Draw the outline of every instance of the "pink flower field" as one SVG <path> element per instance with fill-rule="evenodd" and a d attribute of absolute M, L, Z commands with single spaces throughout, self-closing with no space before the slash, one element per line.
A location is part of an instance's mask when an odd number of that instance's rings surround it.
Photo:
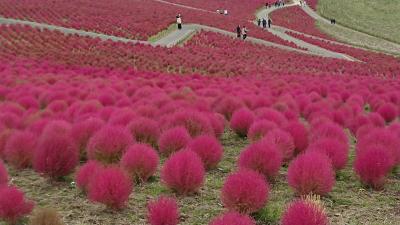
<path fill-rule="evenodd" d="M 72 225 L 85 224 L 113 224 L 188 225 L 192 224 L 229 225 L 281 224 L 285 225 L 368 224 L 394 224 L 399 221 L 400 111 L 400 61 L 398 57 L 321 40 L 289 32 L 291 36 L 316 46 L 353 57 L 355 61 L 312 55 L 266 46 L 211 32 L 200 31 L 173 47 L 126 43 L 87 37 L 23 25 L 4 25 L 0 24 L 0 221 L 10 225 L 23 224 L 41 225 L 57 223 Z M 255 10 L 265 7 L 265 1 L 172 0 L 168 3 L 150 0 L 85 1 L 5 0 L 0 3 L 1 17 L 25 20 L 134 39 L 146 40 L 174 23 L 176 13 L 187 14 L 187 21 L 221 28 L 231 27 L 233 32 L 238 22 L 252 20 Z M 333 40 L 318 29 L 301 8 L 289 7 L 275 10 L 272 17 L 280 26 Z M 254 37 L 294 47 L 291 43 L 251 25 Z M 228 8 L 232 14 L 231 18 L 211 13 L 218 8 Z M 54 209 L 56 213 L 39 213 L 46 208 Z"/>

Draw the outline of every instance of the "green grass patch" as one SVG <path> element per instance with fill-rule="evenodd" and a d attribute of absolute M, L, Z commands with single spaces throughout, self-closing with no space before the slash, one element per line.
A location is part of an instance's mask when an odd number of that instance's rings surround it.
<path fill-rule="evenodd" d="M 338 24 L 381 38 L 394 42 L 400 43 L 400 31 L 399 27 L 400 21 L 400 0 L 323 0 L 319 0 L 317 10 L 319 14 L 327 18 L 335 18 Z"/>

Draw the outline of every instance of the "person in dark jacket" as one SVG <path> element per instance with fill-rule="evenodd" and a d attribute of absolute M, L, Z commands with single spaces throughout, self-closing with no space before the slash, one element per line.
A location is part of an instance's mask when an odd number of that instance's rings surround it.
<path fill-rule="evenodd" d="M 257 21 L 258 26 L 261 26 L 261 20 L 260 17 Z"/>
<path fill-rule="evenodd" d="M 239 24 L 236 29 L 238 39 L 239 38 L 241 38 L 241 31 L 242 33 L 241 28 Z"/>
<path fill-rule="evenodd" d="M 268 18 L 268 27 L 271 28 L 272 22 L 271 18 Z"/>
<path fill-rule="evenodd" d="M 267 20 L 264 18 L 263 17 L 262 24 L 263 28 L 265 29 L 267 26 Z"/>

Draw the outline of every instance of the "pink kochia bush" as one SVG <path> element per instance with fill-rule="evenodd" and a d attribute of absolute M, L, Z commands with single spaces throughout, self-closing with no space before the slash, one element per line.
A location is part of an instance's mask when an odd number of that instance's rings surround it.
<path fill-rule="evenodd" d="M 182 149 L 185 148 L 191 139 L 190 135 L 187 130 L 183 127 L 177 127 L 170 129 L 163 132 L 160 137 L 158 142 L 159 148 L 160 153 L 165 156 L 168 156 L 173 153 Z"/>
<path fill-rule="evenodd" d="M 236 134 L 243 137 L 246 136 L 250 127 L 254 121 L 255 117 L 253 112 L 246 108 L 241 108 L 233 113 L 232 117 L 230 121 L 230 126 Z"/>
<path fill-rule="evenodd" d="M 87 193 L 89 185 L 91 181 L 96 175 L 99 171 L 100 173 L 103 168 L 102 164 L 97 161 L 93 160 L 90 160 L 80 167 L 76 174 L 75 180 L 78 188 Z"/>
<path fill-rule="evenodd" d="M 385 183 L 386 177 L 390 171 L 394 163 L 393 162 L 394 160 L 391 156 L 389 152 L 382 146 L 369 146 L 364 149 L 357 152 L 354 164 L 354 169 L 357 174 L 360 178 L 363 183 L 373 188 L 378 190 L 383 189 Z"/>
<path fill-rule="evenodd" d="M 121 160 L 121 165 L 124 170 L 131 176 L 134 181 L 143 182 L 147 181 L 156 171 L 159 163 L 159 157 L 157 153 L 154 149 L 147 145 L 143 144 L 138 144 L 130 146 L 123 156 Z"/>
<path fill-rule="evenodd" d="M 34 155 L 33 166 L 36 171 L 52 179 L 56 179 L 67 175 L 71 173 L 77 165 L 79 161 L 79 151 L 75 143 L 71 137 L 66 133 L 62 133 L 48 132 L 41 137 Z"/>
<path fill-rule="evenodd" d="M 125 207 L 131 193 L 133 189 L 131 180 L 127 174 L 121 169 L 117 167 L 108 167 L 98 172 L 89 183 L 88 194 L 90 201 L 101 203 L 112 209 L 117 210 L 121 209 Z"/>
<path fill-rule="evenodd" d="M 322 205 L 318 202 L 313 200 L 307 199 L 299 199 L 289 204 L 289 205 L 283 214 L 281 221 L 281 225 L 328 225 L 329 221 Z"/>
<path fill-rule="evenodd" d="M 271 143 L 271 144 L 275 144 L 281 152 L 282 152 L 284 161 L 288 161 L 293 158 L 294 154 L 295 145 L 292 137 L 289 133 L 281 129 L 275 129 L 271 131 L 267 133 L 267 134 L 263 139 L 263 140 Z"/>
<path fill-rule="evenodd" d="M 204 182 L 205 170 L 202 162 L 198 155 L 192 151 L 188 150 L 177 152 L 170 156 L 170 157 L 165 163 L 162 170 L 161 175 L 162 182 L 169 188 L 175 191 L 179 194 L 186 195 L 197 192 L 200 188 Z"/>
<path fill-rule="evenodd" d="M 348 145 L 335 139 L 329 138 L 321 138 L 313 143 L 308 147 L 307 151 L 317 151 L 326 154 L 331 160 L 333 166 L 335 170 L 339 170 L 344 168 L 345 167 L 348 160 L 349 149 Z"/>
<path fill-rule="evenodd" d="M 239 168 L 244 169 L 248 169 L 253 170 L 262 174 L 268 179 L 271 180 L 277 175 L 282 164 L 283 158 L 282 152 L 277 148 L 277 146 L 266 141 L 259 141 L 251 145 L 241 152 L 238 163 Z"/>
<path fill-rule="evenodd" d="M 5 146 L 5 150 L 4 154 L 7 161 L 9 163 L 18 169 L 22 169 L 31 166 L 34 153 L 37 143 L 37 137 L 32 133 L 28 131 L 17 131 L 12 134 L 9 138 Z"/>
<path fill-rule="evenodd" d="M 295 148 L 295 154 L 298 154 L 304 151 L 307 147 L 309 143 L 308 142 L 308 131 L 304 124 L 298 121 L 290 121 L 292 122 L 288 122 L 284 127 L 284 130 L 289 133 L 292 137 L 294 142 Z"/>
<path fill-rule="evenodd" d="M 151 119 L 145 118 L 140 118 L 133 120 L 128 126 L 128 127 L 136 142 L 141 143 L 148 144 L 154 147 L 158 146 L 157 145 L 157 141 L 160 135 L 160 130 L 159 126 L 157 122 Z"/>
<path fill-rule="evenodd" d="M 386 103 L 379 107 L 378 112 L 383 118 L 388 123 L 393 121 L 394 120 L 395 120 L 398 115 L 398 110 L 395 104 L 391 103 Z"/>
<path fill-rule="evenodd" d="M 197 153 L 197 154 L 201 159 L 206 169 L 212 169 L 216 167 L 220 161 L 222 157 L 223 153 L 223 149 L 221 145 L 217 139 L 213 136 L 206 135 L 202 135 L 197 137 L 190 141 L 188 145 L 188 149 L 193 151 Z"/>
<path fill-rule="evenodd" d="M 331 191 L 335 182 L 335 174 L 333 169 L 329 158 L 325 154 L 314 151 L 310 152 L 307 152 L 300 155 L 296 158 L 289 164 L 287 176 L 289 186 L 293 188 L 297 194 L 302 195 L 306 195 L 311 193 L 324 196 Z"/>
<path fill-rule="evenodd" d="M 392 132 L 389 128 L 375 128 L 370 130 L 370 132 L 358 140 L 357 147 L 356 145 L 357 155 L 361 151 L 370 147 L 377 147 L 383 150 L 388 152 L 393 160 L 393 167 L 400 164 L 400 140 L 396 133 Z"/>
<path fill-rule="evenodd" d="M 90 139 L 87 147 L 88 158 L 100 161 L 104 163 L 115 163 L 119 161 L 123 154 L 130 145 L 134 143 L 134 141 L 131 135 L 128 130 L 122 127 L 118 126 L 104 126 L 101 130 L 97 131 Z"/>
<path fill-rule="evenodd" d="M 274 129 L 278 128 L 278 125 L 275 123 L 268 120 L 260 120 L 254 122 L 249 129 L 248 134 L 248 138 L 253 142 L 257 141 L 261 139 L 270 131 Z"/>
<path fill-rule="evenodd" d="M 221 199 L 224 205 L 227 209 L 241 213 L 248 214 L 256 212 L 263 207 L 267 203 L 269 194 L 269 185 L 264 181 L 264 177 L 256 172 L 249 170 L 240 170 L 242 171 L 235 172 L 229 175 L 226 179 L 221 191 Z"/>
<path fill-rule="evenodd" d="M 1 186 L 8 183 L 9 178 L 7 170 L 4 165 L 4 164 L 0 159 L 0 186 Z"/>
<path fill-rule="evenodd" d="M 90 118 L 83 121 L 73 124 L 71 132 L 73 137 L 77 144 L 80 150 L 82 156 L 84 154 L 89 140 L 93 135 L 95 133 L 99 130 L 100 130 L 102 126 L 106 123 L 102 120 L 98 118 Z"/>
<path fill-rule="evenodd" d="M 212 220 L 209 224 L 210 225 L 256 225 L 256 223 L 252 218 L 247 215 L 245 215 L 235 212 L 228 212 L 219 216 L 218 216 Z"/>
<path fill-rule="evenodd" d="M 34 203 L 25 199 L 24 193 L 13 186 L 8 186 L 4 185 L 0 187 L 0 218 L 6 222 L 11 225 L 17 224 L 18 220 L 30 213 L 34 207 Z"/>
<path fill-rule="evenodd" d="M 176 201 L 174 198 L 166 197 L 161 197 L 156 200 L 152 201 L 149 202 L 147 206 L 147 212 L 148 210 L 147 216 L 149 224 L 154 225 L 177 225 L 179 222 L 179 209 Z"/>

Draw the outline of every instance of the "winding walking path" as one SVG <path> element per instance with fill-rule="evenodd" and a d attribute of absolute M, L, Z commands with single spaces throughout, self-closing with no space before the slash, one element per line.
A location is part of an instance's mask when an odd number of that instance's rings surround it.
<path fill-rule="evenodd" d="M 135 40 L 109 35 L 63 27 L 41 23 L 15 19 L 5 18 L 0 17 L 0 25 L 7 25 L 20 24 L 42 29 L 55 30 L 67 34 L 74 34 L 87 37 L 98 38 L 105 40 L 117 41 L 125 43 L 140 44 L 155 46 L 172 47 L 179 44 L 195 33 L 201 31 L 209 31 L 218 33 L 232 37 L 236 37 L 236 33 L 213 27 L 197 24 L 184 24 L 183 29 L 173 31 L 153 43 L 147 41 Z M 271 29 L 266 29 L 266 32 L 270 32 L 284 40 L 286 40 L 294 43 L 298 46 L 308 50 L 303 50 L 271 42 L 266 40 L 249 37 L 246 41 L 267 46 L 279 48 L 285 50 L 306 54 L 347 60 L 352 61 L 359 61 L 356 59 L 347 55 L 322 48 L 291 36 L 286 33 L 288 31 L 307 36 L 313 38 L 326 41 L 337 44 L 344 44 L 342 43 L 336 42 L 300 32 L 283 27 L 273 25 Z M 209 13 L 216 13 L 207 10 L 170 2 L 163 0 L 152 0 L 161 3 Z M 259 18 L 264 18 L 272 12 L 284 8 L 282 7 L 271 7 L 267 9 L 265 8 L 257 12 L 256 17 Z M 326 22 L 330 22 L 316 13 L 311 9 L 307 7 L 302 7 L 309 15 L 316 19 Z M 298 4 L 290 4 L 283 7 L 290 7 L 295 6 Z"/>

